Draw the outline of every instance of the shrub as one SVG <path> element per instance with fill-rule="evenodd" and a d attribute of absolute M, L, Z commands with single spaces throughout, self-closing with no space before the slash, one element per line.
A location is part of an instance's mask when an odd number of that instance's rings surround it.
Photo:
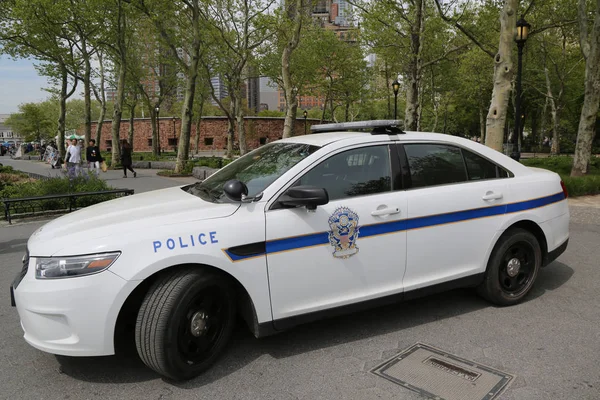
<path fill-rule="evenodd" d="M 228 164 L 232 162 L 233 160 L 221 158 L 222 157 L 202 157 L 197 159 L 193 162 L 195 167 L 196 166 L 203 166 L 217 169 L 223 167 Z"/>
<path fill-rule="evenodd" d="M 580 177 L 573 177 L 561 175 L 561 177 L 565 185 L 570 196 L 576 197 L 576 196 L 600 194 L 600 175 L 591 175 Z"/>
<path fill-rule="evenodd" d="M 95 177 L 86 175 L 72 179 L 64 177 L 53 178 L 46 180 L 41 180 L 24 182 L 4 187 L 0 192 L 0 198 L 18 198 L 33 197 L 57 194 L 62 194 L 103 191 L 113 189 L 104 181 Z M 83 197 L 76 200 L 76 207 L 83 207 L 113 199 L 114 195 L 97 196 Z M 43 210 L 56 210 L 65 209 L 66 200 L 56 199 L 46 200 L 37 206 Z"/>
<path fill-rule="evenodd" d="M 553 156 L 546 158 L 539 158 L 523 160 L 523 164 L 529 166 L 547 169 L 558 173 L 561 177 L 568 191 L 570 196 L 576 196 L 600 194 L 600 158 L 593 157 L 590 161 L 590 168 L 589 175 L 580 177 L 571 177 L 570 174 L 573 161 L 573 158 L 568 156 Z"/>
<path fill-rule="evenodd" d="M 545 158 L 536 158 L 523 160 L 522 163 L 527 166 L 548 169 L 562 175 L 570 175 L 573 162 L 573 158 L 569 156 L 552 156 Z M 592 157 L 590 161 L 590 175 L 600 175 L 600 158 Z"/>

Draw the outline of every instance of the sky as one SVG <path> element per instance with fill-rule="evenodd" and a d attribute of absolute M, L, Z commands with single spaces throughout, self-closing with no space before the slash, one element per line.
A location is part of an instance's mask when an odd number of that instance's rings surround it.
<path fill-rule="evenodd" d="M 3 55 L 0 58 L 0 114 L 8 114 L 18 111 L 18 105 L 22 103 L 43 101 L 51 94 L 41 89 L 49 87 L 47 79 L 38 75 L 34 67 L 34 61 L 21 59 L 14 61 Z"/>

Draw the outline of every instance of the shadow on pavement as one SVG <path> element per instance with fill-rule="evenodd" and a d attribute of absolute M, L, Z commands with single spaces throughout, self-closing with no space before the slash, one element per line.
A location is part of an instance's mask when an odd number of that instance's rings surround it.
<path fill-rule="evenodd" d="M 552 291 L 557 289 L 567 282 L 574 274 L 574 270 L 570 267 L 558 261 L 556 261 L 543 268 L 542 268 L 536 280 L 535 285 L 527 297 L 524 301 L 527 302 L 532 301 L 545 294 L 546 291 Z"/>
<path fill-rule="evenodd" d="M 4 242 L 0 242 L 0 253 L 12 253 L 17 252 L 24 253 L 27 244 L 28 238 L 23 238 L 19 239 L 16 239 Z"/>
<path fill-rule="evenodd" d="M 198 388 L 219 380 L 245 367 L 262 356 L 267 355 L 277 359 L 314 351 L 392 332 L 477 311 L 492 306 L 477 296 L 473 289 L 459 289 L 427 297 L 303 325 L 277 335 L 260 339 L 255 339 L 243 323 L 239 323 L 233 335 L 228 351 L 214 366 L 198 378 L 185 382 L 164 381 L 183 389 Z M 113 382 L 117 383 L 138 382 L 159 378 L 157 374 L 146 368 L 134 352 L 122 356 L 74 358 L 57 356 L 62 371 L 76 379 L 92 382 Z M 559 262 L 555 262 L 542 270 L 537 282 L 527 301 L 531 301 L 541 296 L 547 291 L 555 290 L 567 282 L 574 273 L 573 269 Z"/>

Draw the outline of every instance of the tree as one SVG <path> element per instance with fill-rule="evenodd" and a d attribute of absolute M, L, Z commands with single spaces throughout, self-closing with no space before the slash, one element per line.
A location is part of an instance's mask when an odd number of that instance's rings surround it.
<path fill-rule="evenodd" d="M 55 124 L 55 115 L 54 110 L 44 106 L 43 103 L 27 103 L 19 105 L 19 112 L 13 114 L 4 122 L 9 126 L 18 134 L 24 137 L 25 141 L 32 141 L 51 140 L 56 131 Z"/>
<path fill-rule="evenodd" d="M 85 115 L 84 130 L 85 144 L 86 146 L 91 137 L 91 128 L 92 76 L 92 58 L 98 50 L 98 36 L 101 30 L 101 24 L 106 16 L 108 9 L 105 2 L 97 0 L 69 0 L 67 26 L 74 41 L 79 56 L 83 65 L 83 75 L 78 77 L 81 81 L 84 89 Z M 100 63 L 102 62 L 100 55 Z"/>
<path fill-rule="evenodd" d="M 571 172 L 571 176 L 579 176 L 586 175 L 589 171 L 589 164 L 591 156 L 592 146 L 595 134 L 595 128 L 600 102 L 600 0 L 596 0 L 595 5 L 595 15 L 592 30 L 588 35 L 588 14 L 585 0 L 579 0 L 578 8 L 578 12 L 580 31 L 580 44 L 582 53 L 586 61 L 585 70 L 585 94 L 583 106 L 582 106 L 573 165 Z"/>
<path fill-rule="evenodd" d="M 107 54 L 111 57 L 112 62 L 116 69 L 117 82 L 116 86 L 117 92 L 114 103 L 113 114 L 111 128 L 111 151 L 112 165 L 117 165 L 120 161 L 120 128 L 123 111 L 126 81 L 127 80 L 128 56 L 132 31 L 129 25 L 132 15 L 132 11 L 128 5 L 126 0 L 112 0 L 110 4 L 111 9 L 108 14 L 107 23 L 99 40 L 102 46 L 107 50 Z"/>
<path fill-rule="evenodd" d="M 229 107 L 225 106 L 220 98 L 213 95 L 213 99 L 222 108 L 229 120 L 229 127 L 236 125 L 239 143 L 240 155 L 245 154 L 247 150 L 245 133 L 244 118 L 243 96 L 242 89 L 249 75 L 255 75 L 248 72 L 256 69 L 253 63 L 253 53 L 260 46 L 272 35 L 268 11 L 272 6 L 275 0 L 213 0 L 208 6 L 204 18 L 211 27 L 210 32 L 214 49 L 211 53 L 210 61 L 206 60 L 205 71 L 216 73 L 227 86 L 230 103 Z M 232 156 L 232 129 L 229 129 L 228 144 L 228 156 Z"/>
<path fill-rule="evenodd" d="M 512 59 L 512 54 L 517 16 L 518 0 L 505 0 L 503 8 L 500 15 L 500 20 L 501 24 L 498 51 L 494 58 L 494 84 L 490 107 L 487 115 L 485 144 L 489 147 L 501 152 L 503 149 L 504 129 L 506 121 L 509 99 L 512 87 L 511 82 L 514 73 Z"/>
<path fill-rule="evenodd" d="M 286 138 L 291 136 L 294 129 L 298 104 L 297 99 L 298 89 L 297 82 L 293 81 L 291 64 L 294 52 L 299 46 L 304 25 L 309 16 L 312 4 L 311 0 L 286 0 L 282 2 L 283 9 L 280 15 L 281 20 L 278 31 L 278 37 L 279 41 L 284 43 L 281 56 L 281 86 L 284 94 L 285 102 L 285 115 L 284 126 L 282 137 Z"/>
<path fill-rule="evenodd" d="M 429 11 L 430 6 L 427 0 L 417 0 L 409 2 L 398 2 L 394 0 L 383 0 L 375 2 L 361 1 L 351 1 L 362 13 L 364 21 L 363 25 L 365 39 L 374 49 L 377 54 L 383 57 L 387 57 L 389 63 L 396 66 L 396 74 L 400 79 L 405 91 L 405 103 L 404 122 L 406 130 L 418 130 L 420 126 L 422 92 L 423 84 L 422 79 L 425 72 L 429 66 L 455 55 L 466 49 L 467 45 L 462 38 L 450 31 L 440 30 L 434 22 L 437 16 Z M 428 27 L 432 22 L 434 29 Z"/>
<path fill-rule="evenodd" d="M 128 56 L 128 89 L 130 93 L 129 100 L 130 107 L 137 105 L 138 98 L 149 112 L 151 120 L 152 136 L 152 151 L 154 156 L 159 156 L 158 119 L 157 109 L 164 109 L 170 106 L 176 93 L 179 81 L 177 75 L 179 70 L 171 49 L 165 46 L 151 23 L 146 20 L 141 20 L 136 26 L 134 32 L 134 41 L 137 45 L 130 49 Z"/>
<path fill-rule="evenodd" d="M 74 93 L 77 86 L 79 71 L 81 64 L 76 54 L 76 40 L 70 33 L 67 27 L 69 5 L 67 1 L 41 0 L 26 1 L 22 0 L 14 0 L 0 3 L 0 41 L 3 45 L 2 51 L 14 57 L 33 57 L 43 62 L 36 67 L 41 74 L 49 77 L 51 82 L 61 88 L 54 91 L 59 96 L 60 108 L 58 120 L 58 145 L 60 154 L 63 158 L 65 154 L 64 142 L 66 103 L 67 99 Z"/>
<path fill-rule="evenodd" d="M 105 77 L 104 60 L 103 51 L 98 51 L 97 56 L 99 67 L 98 76 L 100 80 L 99 89 L 94 85 L 91 85 L 94 95 L 100 106 L 100 112 L 97 121 L 95 136 L 95 141 L 98 146 L 100 145 L 101 135 L 104 119 L 106 115 L 107 109 L 107 104 L 105 90 Z"/>

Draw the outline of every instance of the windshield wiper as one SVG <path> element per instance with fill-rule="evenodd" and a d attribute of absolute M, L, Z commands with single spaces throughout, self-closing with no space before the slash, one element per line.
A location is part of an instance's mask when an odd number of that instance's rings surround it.
<path fill-rule="evenodd" d="M 199 183 L 192 186 L 190 192 L 195 195 L 203 194 L 207 196 L 210 200 L 214 201 L 218 200 L 220 196 L 218 195 L 213 191 L 203 186 Z"/>

